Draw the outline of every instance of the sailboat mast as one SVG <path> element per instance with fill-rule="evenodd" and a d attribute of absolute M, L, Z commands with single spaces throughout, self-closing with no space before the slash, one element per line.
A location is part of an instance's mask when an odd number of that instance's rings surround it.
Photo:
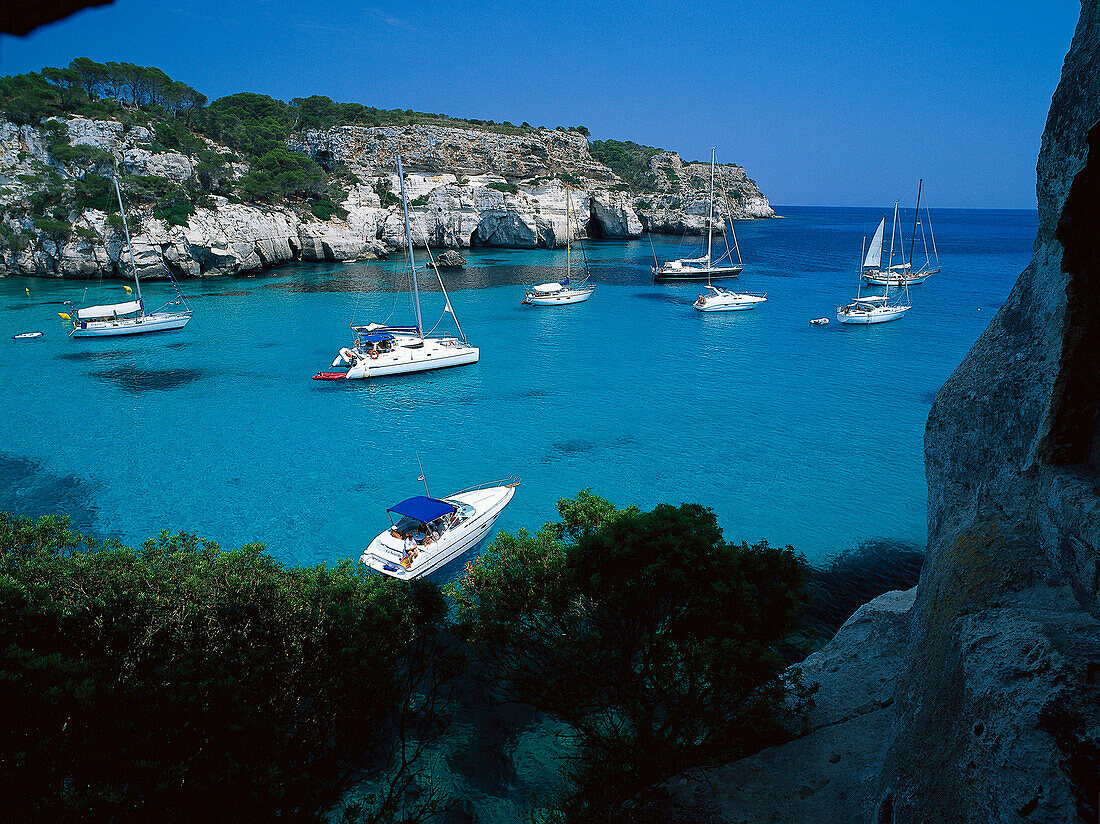
<path fill-rule="evenodd" d="M 916 205 L 914 215 L 914 225 L 908 260 L 911 270 L 913 252 L 915 241 L 916 228 L 919 215 L 919 209 L 923 180 L 921 178 L 918 185 L 918 192 Z"/>
<path fill-rule="evenodd" d="M 566 277 L 567 283 L 570 279 L 571 271 L 571 239 L 572 229 L 571 212 L 570 208 L 571 204 L 571 191 L 567 183 L 564 187 L 566 202 L 566 225 L 567 257 L 567 266 Z"/>
<path fill-rule="evenodd" d="M 404 216 L 408 250 L 408 256 L 412 278 L 412 283 L 415 311 L 417 335 L 423 336 L 423 326 L 422 322 L 415 263 L 408 208 L 401 158 L 398 154 L 396 158 Z"/>
<path fill-rule="evenodd" d="M 126 239 L 138 301 L 142 306 L 142 312 L 144 315 L 144 308 L 141 293 L 139 280 L 136 267 L 126 213 L 121 196 L 121 193 L 117 177 L 117 168 L 113 178 L 124 227 L 124 232 Z"/>
<path fill-rule="evenodd" d="M 886 296 L 888 300 L 889 292 L 890 280 L 893 274 L 893 263 L 894 245 L 898 214 L 898 202 L 895 200 L 895 206 L 892 226 L 889 264 L 886 279 Z"/>
<path fill-rule="evenodd" d="M 714 194 L 715 148 L 712 146 L 712 155 L 710 180 L 709 201 L 708 222 L 707 227 L 708 231 L 707 238 L 707 267 L 711 269 L 712 247 L 712 232 L 713 218 Z"/>

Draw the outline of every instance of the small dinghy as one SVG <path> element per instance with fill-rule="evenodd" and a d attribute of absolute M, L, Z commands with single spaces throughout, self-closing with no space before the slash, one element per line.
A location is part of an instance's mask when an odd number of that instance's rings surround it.
<path fill-rule="evenodd" d="M 820 317 L 822 318 L 812 319 L 808 322 L 812 325 L 817 325 L 821 326 L 828 325 L 829 321 L 828 317 Z"/>
<path fill-rule="evenodd" d="M 43 333 L 39 331 L 31 332 L 20 333 L 12 336 L 12 340 L 19 340 L 34 339 L 42 337 Z"/>

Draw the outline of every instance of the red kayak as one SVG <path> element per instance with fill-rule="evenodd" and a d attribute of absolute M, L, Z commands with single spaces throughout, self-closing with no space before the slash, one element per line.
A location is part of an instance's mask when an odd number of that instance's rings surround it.
<path fill-rule="evenodd" d="M 346 379 L 346 373 L 340 372 L 319 372 L 313 376 L 313 380 L 326 380 L 330 381 Z"/>

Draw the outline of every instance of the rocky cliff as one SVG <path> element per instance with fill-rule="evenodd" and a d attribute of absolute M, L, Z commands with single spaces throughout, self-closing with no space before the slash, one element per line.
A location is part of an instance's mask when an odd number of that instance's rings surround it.
<path fill-rule="evenodd" d="M 911 609 L 899 597 L 865 606 L 826 647 L 803 664 L 806 675 L 822 684 L 808 730 L 797 731 L 792 742 L 725 767 L 684 776 L 668 785 L 674 802 L 687 810 L 712 810 L 723 821 L 817 822 L 821 821 L 904 822 L 1097 822 L 1100 799 L 1100 391 L 1096 365 L 1100 344 L 1100 83 L 1100 0 L 1086 0 L 1049 114 L 1037 168 L 1039 223 L 1034 256 L 1001 310 L 935 399 L 926 428 L 925 453 L 929 492 L 927 556 Z"/>
<path fill-rule="evenodd" d="M 322 221 L 307 206 L 248 204 L 222 196 L 207 197 L 185 220 L 167 220 L 135 204 L 134 252 L 142 277 L 241 274 L 292 261 L 375 259 L 406 246 L 397 193 L 394 155 L 403 154 L 415 245 L 443 246 L 556 247 L 572 237 L 637 237 L 644 231 L 701 231 L 706 225 L 706 183 L 695 168 L 670 152 L 660 154 L 662 173 L 659 193 L 646 197 L 629 190 L 611 170 L 591 157 L 585 135 L 574 131 L 539 129 L 518 135 L 424 125 L 401 127 L 344 126 L 292 135 L 287 147 L 311 157 L 345 183 L 337 213 Z M 68 151 L 59 157 L 57 137 L 35 127 L 0 122 L 0 210 L 6 214 L 0 229 L 0 272 L 56 276 L 121 275 L 122 232 L 103 209 L 66 206 L 39 220 L 25 204 L 49 185 L 71 192 L 89 172 L 104 175 L 116 164 L 125 177 L 192 186 L 209 160 L 158 146 L 157 127 L 72 117 L 45 122 L 58 124 L 62 148 L 86 147 L 100 154 L 72 160 Z M 774 217 L 766 199 L 738 166 L 720 167 L 734 218 Z M 240 180 L 250 169 L 226 148 L 204 138 L 205 152 L 217 159 L 227 181 Z M 51 220 L 69 223 L 69 231 L 51 230 Z M 571 217 L 567 226 L 567 183 Z"/>

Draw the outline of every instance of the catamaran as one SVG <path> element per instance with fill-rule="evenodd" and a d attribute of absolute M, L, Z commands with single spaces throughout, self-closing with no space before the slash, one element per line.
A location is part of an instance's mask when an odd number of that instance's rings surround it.
<path fill-rule="evenodd" d="M 874 244 L 863 264 L 861 275 L 863 282 L 874 285 L 892 285 L 896 286 L 920 284 L 932 275 L 940 272 L 938 254 L 929 211 L 926 205 L 926 218 L 936 260 L 934 268 L 928 248 L 928 236 L 925 235 L 924 224 L 919 221 L 919 211 L 923 181 L 922 178 L 919 183 L 908 261 L 890 266 L 885 273 L 880 268 L 881 244 L 878 253 L 879 257 L 873 258 Z M 912 272 L 912 261 L 916 235 L 919 226 L 926 259 L 923 267 L 916 272 Z"/>
<path fill-rule="evenodd" d="M 696 258 L 674 260 L 659 264 L 655 261 L 651 270 L 656 281 L 696 281 L 729 278 L 736 277 L 743 269 L 743 262 L 741 258 L 735 232 L 733 233 L 734 245 L 739 262 L 735 265 L 732 260 L 733 252 L 726 241 L 726 251 L 717 260 L 713 259 L 714 184 L 716 156 L 712 147 L 711 171 L 710 178 L 706 254 Z M 733 213 L 727 197 L 727 208 L 729 212 L 731 231 L 733 226 Z M 723 230 L 725 225 L 725 220 L 723 216 Z"/>
<path fill-rule="evenodd" d="M 904 302 L 900 301 L 893 304 L 889 303 L 890 279 L 885 283 L 885 294 L 865 296 L 861 295 L 862 283 L 861 277 L 855 300 L 845 306 L 837 307 L 837 321 L 847 324 L 876 324 L 895 320 L 902 317 L 911 307 L 908 292 L 908 283 L 902 283 L 905 290 Z M 881 251 L 885 221 L 884 215 L 873 238 L 871 250 L 861 249 L 861 259 L 864 266 L 869 259 L 881 261 Z M 894 241 L 897 226 L 898 210 L 897 202 L 895 202 L 894 217 L 891 239 L 889 266 L 893 265 Z M 877 244 L 879 250 L 876 257 L 873 250 Z"/>
<path fill-rule="evenodd" d="M 175 289 L 176 297 L 154 312 L 146 313 L 132 246 L 127 217 L 116 172 L 113 178 L 122 218 L 134 285 L 133 291 L 128 285 L 123 287 L 129 295 L 136 291 L 136 299 L 119 303 L 75 308 L 70 300 L 65 302 L 71 311 L 57 314 L 73 324 L 70 337 L 96 337 L 130 335 L 183 328 L 193 316 L 174 278 L 168 272 L 168 277 Z M 182 311 L 163 311 L 169 306 L 182 306 Z"/>
<path fill-rule="evenodd" d="M 430 574 L 483 540 L 502 510 L 511 500 L 520 481 L 517 476 L 462 490 L 440 499 L 427 495 L 411 497 L 388 508 L 392 527 L 381 532 L 361 555 L 360 561 L 372 569 L 399 579 L 414 579 Z"/>
<path fill-rule="evenodd" d="M 571 245 L 573 226 L 571 215 L 571 190 L 568 184 L 565 188 L 566 206 L 566 276 L 559 282 L 550 282 L 538 284 L 527 288 L 523 305 L 550 306 L 572 304 L 587 301 L 594 291 L 595 285 L 587 285 L 589 274 L 586 255 L 584 255 L 584 277 L 577 283 L 572 283 Z M 584 251 L 582 243 L 582 255 Z"/>
<path fill-rule="evenodd" d="M 455 322 L 459 336 L 448 335 L 432 336 L 433 329 L 425 332 L 422 319 L 415 260 L 401 157 L 396 157 L 406 231 L 408 271 L 410 275 L 415 316 L 415 326 L 396 326 L 374 323 L 351 327 L 356 336 L 352 346 L 341 348 L 331 365 L 333 369 L 344 367 L 344 372 L 319 372 L 312 377 L 316 380 L 347 380 L 398 375 L 476 363 L 479 359 L 479 348 L 469 344 L 453 309 L 438 266 L 434 267 L 445 302 L 443 313 L 436 326 L 448 312 Z"/>

